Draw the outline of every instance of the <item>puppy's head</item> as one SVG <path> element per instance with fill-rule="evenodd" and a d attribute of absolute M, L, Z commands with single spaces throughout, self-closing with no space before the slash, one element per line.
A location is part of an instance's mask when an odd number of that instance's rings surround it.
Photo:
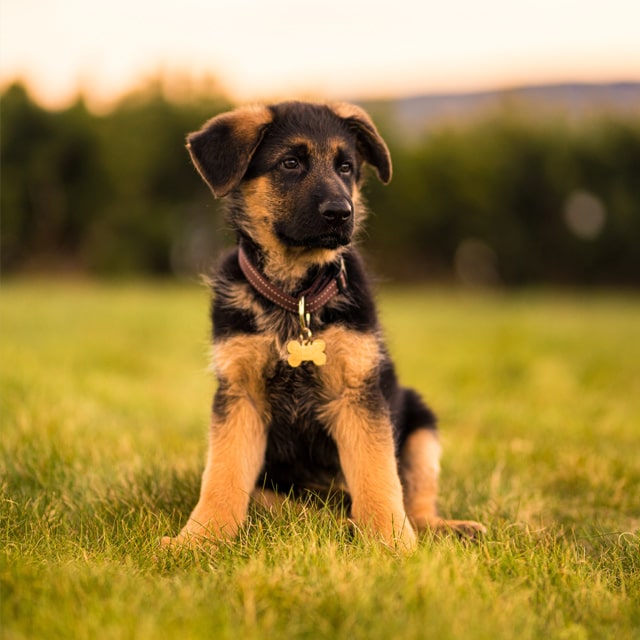
<path fill-rule="evenodd" d="M 366 113 L 355 105 L 341 104 L 328 106 L 296 102 L 288 102 L 265 107 L 245 107 L 214 117 L 199 131 L 188 136 L 188 148 L 197 169 L 216 197 L 230 196 L 229 214 L 231 223 L 237 231 L 248 236 L 266 252 L 283 254 L 292 251 L 330 259 L 340 248 L 349 244 L 363 214 L 358 188 L 361 181 L 363 163 L 373 165 L 382 182 L 387 183 L 391 177 L 391 159 L 386 145 Z"/>

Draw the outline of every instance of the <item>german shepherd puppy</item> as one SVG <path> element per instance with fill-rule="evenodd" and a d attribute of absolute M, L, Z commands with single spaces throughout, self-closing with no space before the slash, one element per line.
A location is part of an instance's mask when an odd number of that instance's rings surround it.
<path fill-rule="evenodd" d="M 392 178 L 389 150 L 367 114 L 355 105 L 287 102 L 269 106 L 245 107 L 214 117 L 199 131 L 188 136 L 188 150 L 197 169 L 216 197 L 227 197 L 229 222 L 239 237 L 238 247 L 223 259 L 213 281 L 214 298 L 212 310 L 215 372 L 219 383 L 213 404 L 209 450 L 198 502 L 178 537 L 163 539 L 165 545 L 233 537 L 247 516 L 250 496 L 273 505 L 275 496 L 306 490 L 343 489 L 349 496 L 351 521 L 389 545 L 412 549 L 416 543 L 416 533 L 428 528 L 454 530 L 472 536 L 485 530 L 479 522 L 442 520 L 436 510 L 440 450 L 434 414 L 414 391 L 400 386 L 384 344 L 366 269 L 353 243 L 366 215 L 359 191 L 365 162 L 373 167 L 384 184 Z"/>

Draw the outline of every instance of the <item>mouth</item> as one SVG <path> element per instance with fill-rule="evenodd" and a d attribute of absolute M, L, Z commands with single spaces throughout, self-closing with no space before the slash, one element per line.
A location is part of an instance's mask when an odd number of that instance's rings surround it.
<path fill-rule="evenodd" d="M 326 249 L 335 250 L 342 246 L 347 246 L 351 241 L 351 233 L 336 232 L 328 233 L 297 239 L 282 233 L 278 233 L 279 240 L 287 246 L 292 248 L 315 249 Z"/>

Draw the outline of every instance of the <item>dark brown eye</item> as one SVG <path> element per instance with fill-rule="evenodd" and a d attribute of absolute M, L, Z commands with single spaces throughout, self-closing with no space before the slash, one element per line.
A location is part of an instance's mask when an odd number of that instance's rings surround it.
<path fill-rule="evenodd" d="M 298 168 L 299 167 L 299 163 L 297 159 L 295 158 L 286 158 L 281 161 L 281 163 L 282 167 L 288 170 L 293 170 Z"/>
<path fill-rule="evenodd" d="M 347 162 L 344 162 L 340 164 L 338 169 L 340 173 L 345 174 L 350 174 L 352 171 L 352 167 L 351 163 Z"/>

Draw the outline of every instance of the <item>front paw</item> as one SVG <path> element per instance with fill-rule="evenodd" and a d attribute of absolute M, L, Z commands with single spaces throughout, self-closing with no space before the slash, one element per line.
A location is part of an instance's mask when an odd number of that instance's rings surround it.
<path fill-rule="evenodd" d="M 189 550 L 196 550 L 205 548 L 209 550 L 216 547 L 222 538 L 217 536 L 203 528 L 195 530 L 185 528 L 176 537 L 166 536 L 162 537 L 160 541 L 160 547 L 164 549 L 180 550 L 184 549 Z"/>
<path fill-rule="evenodd" d="M 397 533 L 394 529 L 394 539 L 393 537 L 394 547 L 404 551 L 412 551 L 417 545 L 417 537 L 413 529 L 408 520 L 406 519 Z"/>
<path fill-rule="evenodd" d="M 201 547 L 205 538 L 188 535 L 178 534 L 180 535 L 174 537 L 168 536 L 162 537 L 160 541 L 160 548 L 168 550 L 180 550 L 184 549 L 189 550 L 194 550 Z"/>
<path fill-rule="evenodd" d="M 407 517 L 403 515 L 399 517 L 389 520 L 381 518 L 376 521 L 360 517 L 354 517 L 352 513 L 352 517 L 349 520 L 356 529 L 379 540 L 389 548 L 401 551 L 412 551 L 417 545 L 417 537 L 415 532 Z"/>
<path fill-rule="evenodd" d="M 190 540 L 184 538 L 180 536 L 170 537 L 172 536 L 163 536 L 160 541 L 160 547 L 164 549 L 175 549 L 189 547 L 191 546 Z"/>

